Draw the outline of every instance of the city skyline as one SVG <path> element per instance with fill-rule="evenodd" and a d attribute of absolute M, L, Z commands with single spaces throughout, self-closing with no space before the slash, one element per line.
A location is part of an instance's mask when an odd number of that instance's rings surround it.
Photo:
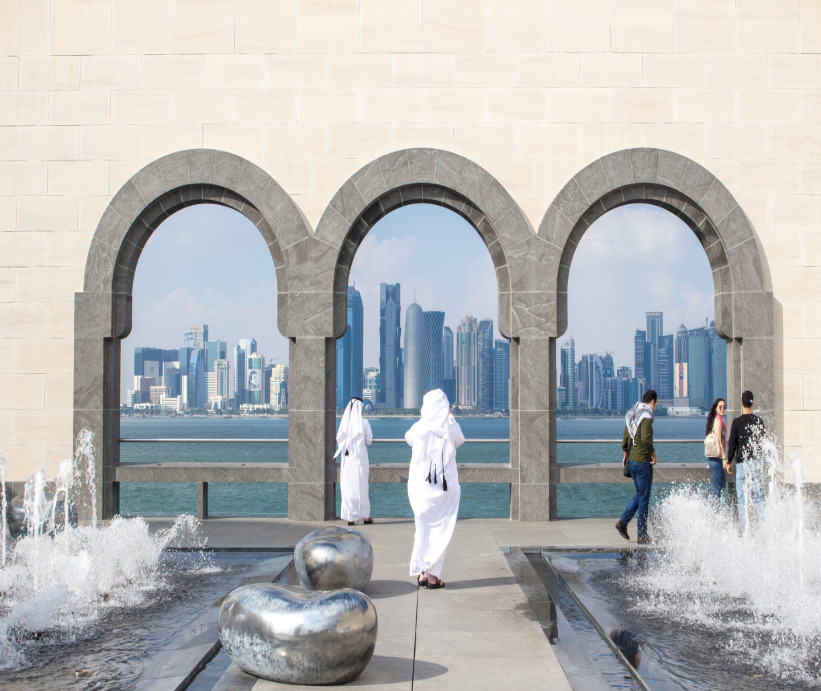
<path fill-rule="evenodd" d="M 206 323 L 228 340 L 228 351 L 232 352 L 239 337 L 253 333 L 266 357 L 287 365 L 288 342 L 276 329 L 276 277 L 268 249 L 255 227 L 237 212 L 213 205 L 199 205 L 182 210 L 166 220 L 146 245 L 135 276 L 133 330 L 122 346 L 123 372 L 129 372 L 130 353 L 136 346 L 177 347 L 181 332 L 191 324 Z M 690 230 L 669 212 L 640 204 L 612 210 L 590 227 L 575 252 L 568 282 L 568 331 L 557 338 L 558 345 L 572 333 L 579 352 L 613 352 L 617 364 L 632 366 L 633 326 L 650 309 L 681 316 L 688 325 L 713 316 L 713 280 L 704 251 Z M 475 230 L 457 214 L 433 205 L 420 204 L 401 208 L 382 219 L 363 241 L 352 265 L 350 283 L 361 293 L 364 306 L 364 368 L 379 365 L 378 310 L 380 282 L 401 283 L 422 307 L 446 312 L 445 325 L 453 329 L 465 313 L 494 320 L 494 337 L 498 339 L 498 303 L 495 275 L 489 254 Z M 124 399 L 129 378 L 123 375 L 120 393 Z"/>

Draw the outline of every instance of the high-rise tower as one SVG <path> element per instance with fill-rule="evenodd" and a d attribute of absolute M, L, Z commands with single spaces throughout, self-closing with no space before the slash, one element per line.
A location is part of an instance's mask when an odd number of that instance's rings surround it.
<path fill-rule="evenodd" d="M 558 406 L 567 409 L 575 409 L 577 405 L 576 400 L 576 387 L 575 344 L 573 337 L 563 343 L 561 347 L 560 381 L 559 386 L 563 388 L 564 395 L 563 400 L 558 401 Z"/>
<path fill-rule="evenodd" d="M 380 286 L 380 388 L 378 400 L 378 405 L 390 408 L 396 408 L 402 405 L 400 395 L 402 386 L 399 380 L 401 365 L 401 337 L 400 314 L 401 310 L 400 287 L 398 283 L 394 285 L 383 283 Z"/>
<path fill-rule="evenodd" d="M 360 292 L 353 287 L 349 286 L 347 292 L 347 326 L 345 334 L 337 340 L 337 372 L 336 401 L 337 408 L 344 408 L 352 397 L 363 397 L 363 305 Z"/>
<path fill-rule="evenodd" d="M 425 392 L 426 371 L 425 362 L 425 317 L 422 309 L 415 301 L 406 310 L 404 350 L 404 399 L 403 408 L 420 408 L 422 404 L 422 398 Z"/>
<path fill-rule="evenodd" d="M 204 349 L 205 345 L 208 340 L 209 327 L 205 324 L 191 326 L 188 330 L 184 331 L 183 338 L 183 346 L 195 349 Z"/>
<path fill-rule="evenodd" d="M 472 315 L 465 315 L 458 326 L 456 335 L 457 341 L 456 369 L 457 379 L 457 403 L 460 407 L 475 409 L 477 405 L 478 371 L 477 354 L 477 321 Z"/>
<path fill-rule="evenodd" d="M 442 344 L 442 388 L 448 399 L 451 404 L 455 404 L 456 400 L 456 376 L 454 364 L 454 337 L 452 329 L 448 326 L 443 327 Z"/>
<path fill-rule="evenodd" d="M 485 319 L 479 322 L 477 329 L 477 409 L 488 411 L 494 408 L 494 398 L 493 394 L 495 357 L 494 356 L 494 335 L 493 320 Z"/>
<path fill-rule="evenodd" d="M 443 373 L 443 355 L 442 351 L 443 339 L 444 311 L 424 311 L 425 327 L 425 392 L 442 387 Z"/>
<path fill-rule="evenodd" d="M 682 322 L 676 333 L 674 348 L 674 398 L 679 399 L 688 399 L 688 348 L 687 329 Z M 682 400 L 676 403 L 681 406 L 688 406 L 690 402 Z"/>
<path fill-rule="evenodd" d="M 264 357 L 258 353 L 254 352 L 248 357 L 247 382 L 247 403 L 256 405 L 260 405 L 264 404 L 264 394 L 263 390 L 264 382 Z"/>
<path fill-rule="evenodd" d="M 494 409 L 500 411 L 506 411 L 510 409 L 509 392 L 510 366 L 510 342 L 504 339 L 497 339 L 495 343 L 494 395 Z"/>

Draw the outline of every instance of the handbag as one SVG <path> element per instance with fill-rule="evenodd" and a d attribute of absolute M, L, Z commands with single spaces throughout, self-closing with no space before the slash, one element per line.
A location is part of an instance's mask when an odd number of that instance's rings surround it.
<path fill-rule="evenodd" d="M 721 455 L 720 444 L 714 432 L 710 432 L 704 439 L 704 453 L 705 457 L 712 458 L 720 457 Z"/>
<path fill-rule="evenodd" d="M 629 461 L 623 465 L 623 473 L 624 477 L 629 478 L 631 477 L 631 475 L 629 467 Z"/>

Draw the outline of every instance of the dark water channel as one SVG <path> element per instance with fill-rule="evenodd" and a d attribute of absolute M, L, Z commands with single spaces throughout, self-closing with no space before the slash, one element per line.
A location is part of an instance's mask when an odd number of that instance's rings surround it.
<path fill-rule="evenodd" d="M 137 689 L 155 684 L 155 688 L 176 688 L 181 676 L 193 671 L 199 660 L 213 656 L 218 638 L 217 617 L 222 598 L 233 589 L 247 583 L 274 581 L 291 561 L 293 551 L 208 551 L 202 552 L 168 551 L 164 555 L 155 590 L 147 594 L 141 606 L 106 611 L 103 604 L 97 624 L 82 631 L 29 633 L 17 641 L 25 658 L 24 667 L 0 673 L 0 688 L 12 691 L 48 691 L 64 689 L 117 690 Z"/>
<path fill-rule="evenodd" d="M 708 631 L 678 623 L 668 613 L 655 615 L 637 613 L 633 604 L 645 595 L 634 587 L 633 577 L 646 568 L 655 557 L 654 552 L 641 549 L 616 551 L 548 549 L 523 549 L 524 555 L 546 591 L 548 606 L 534 609 L 565 671 L 575 688 L 611 688 L 667 690 L 740 689 L 760 690 L 807 688 L 802 684 L 766 677 L 745 658 L 727 650 L 721 629 Z"/>

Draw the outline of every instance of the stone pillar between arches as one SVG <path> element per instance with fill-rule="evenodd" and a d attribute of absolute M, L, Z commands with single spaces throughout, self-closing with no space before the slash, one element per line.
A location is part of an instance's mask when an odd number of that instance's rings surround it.
<path fill-rule="evenodd" d="M 558 480 L 558 470 L 556 465 L 555 418 L 556 395 L 555 390 L 555 339 L 546 337 L 521 337 L 518 341 L 516 364 L 518 371 L 518 400 L 511 400 L 511 446 L 515 446 L 512 438 L 516 427 L 518 456 L 515 460 L 519 467 L 518 508 L 518 518 L 522 521 L 546 521 L 556 519 L 556 484 Z"/>
<path fill-rule="evenodd" d="M 335 474 L 333 464 L 335 432 L 335 381 L 326 375 L 326 367 L 336 356 L 335 339 L 322 337 L 300 337 L 289 341 L 289 432 L 288 455 L 290 471 L 288 490 L 288 518 L 294 521 L 317 521 L 330 520 L 335 517 Z"/>

